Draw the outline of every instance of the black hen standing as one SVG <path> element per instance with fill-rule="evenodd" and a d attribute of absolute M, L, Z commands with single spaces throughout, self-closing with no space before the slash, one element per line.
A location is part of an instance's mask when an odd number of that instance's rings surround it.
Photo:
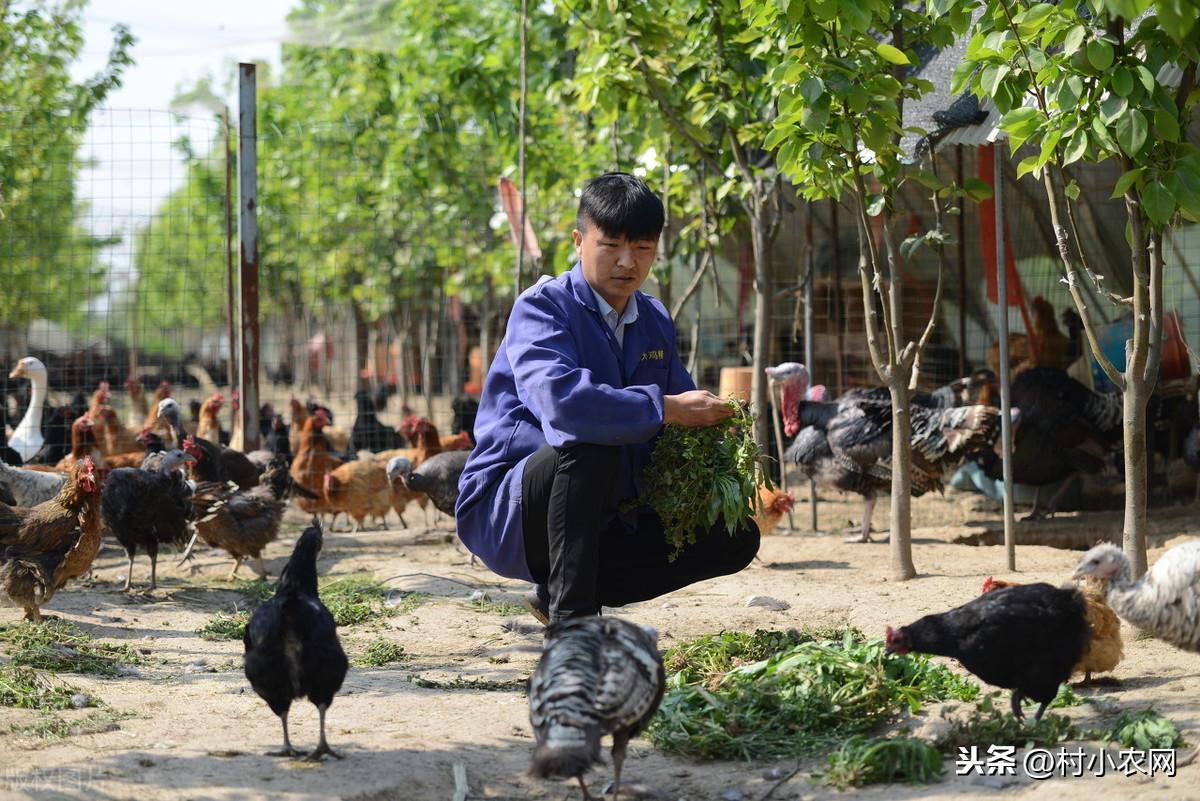
<path fill-rule="evenodd" d="M 257 466 L 243 453 L 201 438 L 188 436 L 183 443 L 183 449 L 193 457 L 195 461 L 191 469 L 191 478 L 196 481 L 233 482 L 241 489 L 249 489 L 258 485 L 262 470 Z"/>
<path fill-rule="evenodd" d="M 1012 690 L 1013 715 L 1022 719 L 1021 698 L 1028 696 L 1041 704 L 1034 720 L 1039 720 L 1063 682 L 1067 681 L 1091 640 L 1092 632 L 1086 618 L 1086 603 L 1082 594 L 1074 588 L 1056 588 L 1046 583 L 1013 586 L 984 594 L 961 606 L 944 613 L 929 615 L 897 630 L 887 628 L 886 645 L 888 653 L 904 654 L 912 651 L 955 658 L 970 672 L 989 684 Z"/>
<path fill-rule="evenodd" d="M 130 590 L 135 555 L 140 546 L 149 556 L 152 564 L 150 590 L 156 589 L 156 565 L 159 546 L 164 544 L 185 545 L 188 540 L 188 523 L 192 510 L 190 500 L 191 491 L 178 469 L 192 457 L 182 451 L 166 451 L 158 470 L 144 470 L 140 468 L 118 468 L 111 471 L 103 485 L 101 500 L 102 520 L 107 528 L 124 548 L 128 557 L 128 570 L 124 590 Z"/>
<path fill-rule="evenodd" d="M 334 618 L 318 597 L 316 561 L 323 542 L 323 533 L 319 521 L 315 517 L 311 525 L 302 533 L 282 574 L 274 597 L 255 610 L 244 633 L 245 658 L 244 671 L 254 690 L 282 721 L 284 740 L 281 756 L 299 756 L 289 743 L 288 712 L 293 701 L 305 697 L 318 708 L 320 720 L 319 745 L 305 759 L 316 760 L 325 754 L 340 758 L 326 743 L 325 716 L 348 671 L 348 662 L 338 637 Z"/>
<path fill-rule="evenodd" d="M 537 744 L 529 772 L 536 777 L 577 778 L 586 799 L 590 797 L 582 774 L 600 759 L 600 739 L 610 733 L 613 737 L 612 756 L 614 769 L 613 798 L 619 797 L 621 772 L 628 740 L 642 731 L 656 710 L 664 693 L 664 672 L 654 634 L 630 622 L 610 617 L 583 617 L 560 622 L 547 628 L 544 652 L 529 682 L 530 718 Z"/>
<path fill-rule="evenodd" d="M 357 415 L 352 428 L 349 446 L 351 452 L 365 450 L 377 453 L 381 451 L 402 448 L 407 445 L 405 438 L 396 430 L 385 425 L 378 419 L 376 412 L 376 403 L 369 392 L 361 389 L 355 392 Z"/>

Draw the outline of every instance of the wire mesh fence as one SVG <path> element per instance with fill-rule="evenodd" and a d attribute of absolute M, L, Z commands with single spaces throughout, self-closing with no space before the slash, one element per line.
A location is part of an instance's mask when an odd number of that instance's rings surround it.
<path fill-rule="evenodd" d="M 260 396 L 264 411 L 303 417 L 306 401 L 315 400 L 333 411 L 335 428 L 347 433 L 364 402 L 391 426 L 412 412 L 429 418 L 446 434 L 464 426 L 463 412 L 480 390 L 488 355 L 499 345 L 515 279 L 516 252 L 496 187 L 507 163 L 480 132 L 440 119 L 415 119 L 403 135 L 376 128 L 369 117 L 302 124 L 265 101 L 259 108 L 258 159 L 261 323 Z M 63 132 L 58 124 L 0 114 L 0 159 L 19 164 L 34 142 L 66 136 L 4 192 L 0 237 L 0 348 L 7 363 L 32 355 L 46 364 L 46 417 L 62 450 L 70 425 L 103 380 L 111 387 L 110 403 L 130 428 L 143 424 L 158 392 L 172 392 L 196 417 L 202 402 L 221 392 L 227 409 L 234 402 L 231 311 L 237 302 L 236 134 L 219 115 L 100 109 L 85 131 Z M 831 203 L 793 202 L 785 210 L 772 250 L 771 361 L 803 360 L 803 297 L 811 247 L 814 380 L 837 390 L 878 383 L 865 344 L 857 230 L 849 210 Z M 996 297 L 989 297 L 989 224 L 980 206 L 966 201 L 958 215 L 948 215 L 941 302 L 935 304 L 938 253 L 925 247 L 902 259 L 905 336 L 916 339 L 932 313 L 938 324 L 923 365 L 922 382 L 930 387 L 996 361 Z M 1017 182 L 1008 164 L 1004 204 L 1017 287 L 1008 307 L 1014 361 L 1070 362 L 1080 355 L 1082 338 L 1060 275 L 1043 197 L 1030 177 Z M 749 238 L 735 230 L 716 247 L 717 268 L 702 280 L 677 315 L 681 354 L 702 386 L 718 389 L 724 368 L 749 365 L 755 288 Z M 1083 251 L 1116 293 L 1128 293 L 1123 209 L 1102 191 L 1112 182 L 1103 169 L 1079 172 Z M 574 254 L 569 237 L 578 197 L 528 188 L 525 205 L 540 259 L 525 258 L 521 284 L 569 269 Z M 1191 265 L 1200 260 L 1200 238 L 1193 225 L 1168 236 L 1166 296 L 1175 319 L 1166 332 L 1181 342 L 1200 343 L 1200 288 Z M 661 259 L 647 288 L 672 306 L 684 296 L 701 262 L 690 256 Z M 915 188 L 902 196 L 894 222 L 897 238 L 933 227 L 928 195 Z M 979 149 L 962 147 L 937 156 L 942 177 L 984 175 Z M 32 393 L 28 383 L 9 379 L 4 388 L 10 428 L 26 413 Z M 1117 308 L 1098 300 L 1093 308 L 1116 344 L 1124 341 Z M 1164 381 L 1182 381 L 1192 373 L 1186 357 L 1164 361 Z M 435 158 L 448 140 L 470 156 L 452 170 Z M 637 165 L 654 186 L 657 172 Z M 438 136 L 441 148 L 419 146 Z"/>

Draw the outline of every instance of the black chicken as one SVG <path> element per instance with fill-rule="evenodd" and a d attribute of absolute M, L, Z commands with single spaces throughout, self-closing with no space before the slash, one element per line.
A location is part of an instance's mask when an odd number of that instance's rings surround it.
<path fill-rule="evenodd" d="M 451 434 L 468 433 L 472 443 L 475 443 L 474 428 L 479 409 L 479 401 L 468 395 L 459 395 L 454 398 L 451 405 L 453 414 L 451 430 Z"/>
<path fill-rule="evenodd" d="M 23 466 L 24 462 L 20 455 L 12 448 L 8 445 L 7 436 L 7 412 L 5 408 L 5 404 L 0 403 L 0 461 L 2 461 L 11 467 L 18 467 Z"/>
<path fill-rule="evenodd" d="M 30 462 L 37 464 L 54 465 L 71 453 L 70 433 L 72 422 L 88 410 L 85 401 L 82 412 L 77 414 L 72 406 L 65 405 L 53 408 L 43 419 L 42 428 L 44 442 L 42 447 Z"/>
<path fill-rule="evenodd" d="M 236 484 L 239 489 L 249 489 L 257 485 L 262 471 L 245 454 L 227 447 L 215 444 L 207 440 L 189 436 L 183 441 L 183 449 L 195 459 L 190 471 L 192 480 L 224 483 L 230 481 Z"/>
<path fill-rule="evenodd" d="M 619 797 L 620 779 L 628 740 L 642 731 L 658 707 L 664 693 L 664 668 L 657 650 L 655 634 L 632 623 L 612 617 L 581 617 L 557 623 L 545 630 L 545 649 L 529 683 L 530 718 L 537 744 L 529 773 L 539 778 L 576 777 L 586 799 L 590 797 L 582 775 L 600 759 L 600 739 L 607 734 L 613 735 L 612 756 L 614 771 L 613 798 Z"/>
<path fill-rule="evenodd" d="M 802 427 L 814 427 L 823 432 L 833 460 L 823 465 L 834 473 L 828 483 L 832 486 L 858 485 L 853 491 L 864 496 L 863 532 L 857 541 L 870 542 L 870 525 L 877 485 L 890 486 L 892 435 L 892 411 L 890 405 L 871 401 L 840 400 L 832 403 L 800 400 L 795 418 Z M 985 406 L 934 408 L 912 405 L 910 409 L 911 429 L 911 471 L 925 475 L 912 481 L 912 494 L 918 495 L 941 487 L 941 475 L 951 461 L 990 449 L 999 433 L 998 410 Z M 798 446 L 794 443 L 786 455 L 794 461 L 819 460 L 824 446 L 811 435 Z M 809 469 L 819 472 L 815 465 Z"/>
<path fill-rule="evenodd" d="M 315 518 L 301 536 L 282 574 L 274 597 L 255 610 L 244 633 L 245 658 L 244 671 L 253 689 L 282 721 L 284 742 L 280 756 L 299 756 L 289 741 L 288 713 L 293 700 L 306 697 L 317 707 L 320 719 L 319 745 L 305 759 L 314 761 L 326 754 L 341 759 L 326 743 L 325 716 L 348 671 L 348 662 L 339 640 L 334 619 L 318 596 L 316 561 L 324 540 L 320 522 Z"/>
<path fill-rule="evenodd" d="M 1059 501 L 1080 473 L 1095 474 L 1103 471 L 1109 452 L 1122 438 L 1122 403 L 1119 394 L 1093 392 L 1061 370 L 1048 368 L 1032 368 L 1022 372 L 1013 380 L 1011 388 L 1012 407 L 1018 411 L 1014 423 L 1012 465 L 1014 483 L 1036 487 L 1033 509 L 1027 519 L 1038 519 L 1053 515 Z M 1002 460 L 995 452 L 979 451 L 976 460 L 987 476 L 994 480 L 1002 479 Z M 1045 509 L 1040 506 L 1040 487 L 1061 483 Z"/>
<path fill-rule="evenodd" d="M 928 615 L 907 626 L 885 632 L 887 653 L 905 654 L 911 651 L 955 658 L 969 671 L 989 684 L 1012 690 L 1012 710 L 1015 717 L 1022 718 L 1021 699 L 1028 696 L 1041 704 L 1034 720 L 1039 720 L 1063 682 L 1067 681 L 1091 639 L 1092 632 L 1086 618 L 1086 603 L 1082 594 L 1074 588 L 1056 588 L 1046 583 L 1011 586 L 989 592 L 945 613 Z"/>
<path fill-rule="evenodd" d="M 439 511 L 453 517 L 458 496 L 458 482 L 470 453 L 464 450 L 441 452 L 428 458 L 413 470 L 409 459 L 403 456 L 392 457 L 387 464 L 387 475 L 390 482 L 399 479 L 406 489 L 413 492 L 424 492 Z"/>
<path fill-rule="evenodd" d="M 140 546 L 151 558 L 152 569 L 149 590 L 156 589 L 156 565 L 159 546 L 165 544 L 184 545 L 188 540 L 188 522 L 192 512 L 190 500 L 191 491 L 178 469 L 193 458 L 181 450 L 166 451 L 158 470 L 144 470 L 140 468 L 118 468 L 111 471 L 104 483 L 101 495 L 101 511 L 104 524 L 126 551 L 128 558 L 128 570 L 124 590 L 130 590 L 135 555 Z"/>
<path fill-rule="evenodd" d="M 407 445 L 405 438 L 396 430 L 385 425 L 377 418 L 376 403 L 368 391 L 360 389 L 354 394 L 357 410 L 357 415 L 351 433 L 349 447 L 351 451 L 365 450 L 377 453 L 381 451 L 402 448 Z"/>

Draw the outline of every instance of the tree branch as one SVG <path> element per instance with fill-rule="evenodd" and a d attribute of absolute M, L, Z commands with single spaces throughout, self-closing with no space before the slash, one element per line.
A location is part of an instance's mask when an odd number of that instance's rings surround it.
<path fill-rule="evenodd" d="M 945 267 L 945 244 L 943 239 L 942 210 L 940 198 L 937 191 L 932 191 L 931 198 L 934 210 L 935 228 L 939 236 L 937 251 L 937 280 L 934 299 L 926 326 L 917 344 L 909 386 L 909 390 L 915 390 L 918 384 L 923 353 L 935 329 L 937 316 L 942 296 Z M 936 158 L 932 146 L 929 151 L 931 173 L 937 178 Z M 965 310 L 960 309 L 960 314 L 965 314 Z"/>

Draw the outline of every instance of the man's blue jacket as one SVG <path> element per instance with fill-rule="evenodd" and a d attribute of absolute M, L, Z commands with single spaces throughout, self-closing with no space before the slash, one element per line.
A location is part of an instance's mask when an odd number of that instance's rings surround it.
<path fill-rule="evenodd" d="M 461 475 L 456 513 L 458 535 L 465 545 L 496 573 L 506 577 L 531 580 L 525 557 L 521 508 L 523 469 L 527 458 L 547 443 L 557 448 L 582 443 L 622 446 L 622 476 L 614 483 L 613 509 L 619 500 L 634 497 L 641 491 L 641 476 L 653 441 L 663 425 L 663 396 L 696 389 L 678 356 L 674 324 L 662 303 L 638 291 L 638 318 L 625 327 L 623 348 L 601 316 L 592 290 L 577 263 L 572 270 L 556 278 L 545 277 L 518 296 L 502 341 L 486 378 L 475 428 L 476 444 Z"/>

